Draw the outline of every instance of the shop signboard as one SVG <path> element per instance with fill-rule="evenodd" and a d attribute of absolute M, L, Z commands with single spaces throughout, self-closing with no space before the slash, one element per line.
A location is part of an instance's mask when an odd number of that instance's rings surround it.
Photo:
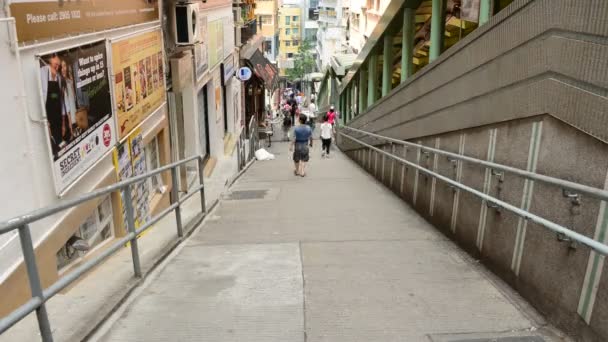
<path fill-rule="evenodd" d="M 239 80 L 243 81 L 247 81 L 251 78 L 252 74 L 252 72 L 250 68 L 246 67 L 242 67 L 240 68 L 239 68 L 237 76 Z"/>
<path fill-rule="evenodd" d="M 129 135 L 130 131 L 166 102 L 166 96 L 164 78 L 164 65 L 162 51 L 162 39 L 160 30 L 154 30 L 113 42 L 111 47 L 112 53 L 112 71 L 114 75 L 113 90 L 115 100 L 118 136 L 121 141 Z"/>
<path fill-rule="evenodd" d="M 256 50 L 253 54 L 249 61 L 251 65 L 256 76 L 260 78 L 264 81 L 266 89 L 272 90 L 276 88 L 278 84 L 278 69 L 265 58 L 259 50 Z"/>
<path fill-rule="evenodd" d="M 233 56 L 231 54 L 223 63 L 223 80 L 224 84 L 233 76 L 235 72 L 235 68 Z"/>
<path fill-rule="evenodd" d="M 216 66 L 223 60 L 224 56 L 223 41 L 224 43 L 223 24 L 223 19 L 219 19 L 209 23 L 208 28 L 208 45 L 209 68 L 213 68 Z"/>
<path fill-rule="evenodd" d="M 112 115 L 112 110 L 107 63 L 106 46 L 104 40 L 94 43 L 39 56 L 41 96 L 48 124 L 49 145 L 52 158 L 54 180 L 57 193 L 61 193 L 100 158 L 113 147 L 116 135 Z"/>
<path fill-rule="evenodd" d="M 130 25 L 159 20 L 159 0 L 112 0 L 94 1 L 90 0 L 72 1 L 30 0 L 12 0 L 9 6 L 10 16 L 15 18 L 18 40 L 23 43 L 32 42 L 88 32 L 100 31 Z"/>
<path fill-rule="evenodd" d="M 116 147 L 114 151 L 113 158 L 118 181 L 122 181 L 132 177 L 141 175 L 145 173 L 147 169 L 143 143 L 143 136 L 140 129 L 135 129 L 129 136 L 127 140 Z M 150 220 L 149 194 L 149 183 L 146 181 L 142 181 L 131 187 L 130 199 L 133 206 L 134 212 L 135 227 L 138 228 Z M 124 204 L 127 196 L 124 190 L 121 190 L 121 210 L 123 222 L 123 227 L 127 230 L 126 208 Z"/>
<path fill-rule="evenodd" d="M 198 81 L 208 69 L 208 46 L 207 21 L 207 17 L 199 14 L 198 21 L 200 43 L 195 44 L 194 49 L 196 77 Z M 199 7 L 202 7 L 202 3 L 199 3 Z"/>

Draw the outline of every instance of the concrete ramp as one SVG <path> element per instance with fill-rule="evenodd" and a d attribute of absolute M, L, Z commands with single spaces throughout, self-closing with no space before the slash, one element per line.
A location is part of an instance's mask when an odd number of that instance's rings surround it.
<path fill-rule="evenodd" d="M 390 341 L 506 341 L 562 341 L 529 306 L 448 240 L 403 202 L 344 156 L 336 151 L 330 159 L 320 159 L 320 146 L 315 146 L 307 177 L 294 177 L 286 144 L 274 144 L 271 151 L 278 157 L 274 161 L 256 162 L 233 187 L 199 229 L 156 272 L 145 285 L 100 331 L 98 339 L 104 341 Z"/>

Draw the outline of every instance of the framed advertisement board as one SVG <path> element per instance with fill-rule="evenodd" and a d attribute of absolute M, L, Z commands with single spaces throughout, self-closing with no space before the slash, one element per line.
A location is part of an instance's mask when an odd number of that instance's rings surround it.
<path fill-rule="evenodd" d="M 223 45 L 224 41 L 224 35 L 223 31 L 224 25 L 224 19 L 218 19 L 208 23 L 208 29 L 207 33 L 208 37 L 208 64 L 210 69 L 212 69 L 220 63 L 224 58 L 224 49 Z"/>
<path fill-rule="evenodd" d="M 198 81 L 208 69 L 208 48 L 207 21 L 207 17 L 201 14 L 198 18 L 199 35 L 200 39 L 200 43 L 195 44 L 194 49 L 196 77 Z M 199 3 L 199 9 L 202 14 L 202 3 Z"/>
<path fill-rule="evenodd" d="M 143 137 L 141 129 L 134 129 L 131 133 L 126 141 L 116 146 L 113 153 L 113 160 L 118 180 L 122 181 L 132 177 L 141 175 L 146 172 L 147 167 L 143 143 Z M 130 199 L 134 209 L 135 228 L 139 228 L 148 221 L 150 217 L 149 196 L 149 182 L 143 181 L 131 187 Z M 126 208 L 124 204 L 129 198 L 125 191 L 121 189 L 121 212 L 124 228 L 127 229 Z"/>
<path fill-rule="evenodd" d="M 112 42 L 111 46 L 112 56 L 112 71 L 114 75 L 113 90 L 117 123 L 118 136 L 121 141 L 146 118 L 164 104 L 166 100 L 162 35 L 160 30 L 153 30 Z"/>
<path fill-rule="evenodd" d="M 15 18 L 19 43 L 24 43 L 50 39 L 87 32 L 99 31 L 131 25 L 144 23 L 159 20 L 159 0 L 112 0 L 94 1 L 90 0 L 70 1 L 44 0 L 11 0 L 9 6 L 10 16 Z"/>
<path fill-rule="evenodd" d="M 116 134 L 113 121 L 107 62 L 106 46 L 104 40 L 70 49 L 38 56 L 40 68 L 40 93 L 48 124 L 48 142 L 53 168 L 53 174 L 57 193 L 61 193 L 100 158 L 114 146 Z"/>

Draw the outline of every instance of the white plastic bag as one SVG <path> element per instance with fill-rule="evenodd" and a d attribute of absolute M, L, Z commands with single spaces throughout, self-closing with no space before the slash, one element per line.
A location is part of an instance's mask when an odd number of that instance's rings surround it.
<path fill-rule="evenodd" d="M 257 160 L 261 161 L 270 160 L 274 160 L 275 158 L 275 156 L 264 149 L 262 148 L 256 151 L 255 152 L 255 156 Z"/>

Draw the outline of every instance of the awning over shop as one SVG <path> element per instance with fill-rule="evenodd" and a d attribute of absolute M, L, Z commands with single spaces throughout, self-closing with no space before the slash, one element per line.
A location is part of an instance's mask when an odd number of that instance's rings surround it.
<path fill-rule="evenodd" d="M 270 90 L 275 89 L 278 85 L 278 69 L 264 57 L 260 50 L 256 50 L 248 60 L 247 60 L 256 76 L 263 80 L 266 88 Z"/>

